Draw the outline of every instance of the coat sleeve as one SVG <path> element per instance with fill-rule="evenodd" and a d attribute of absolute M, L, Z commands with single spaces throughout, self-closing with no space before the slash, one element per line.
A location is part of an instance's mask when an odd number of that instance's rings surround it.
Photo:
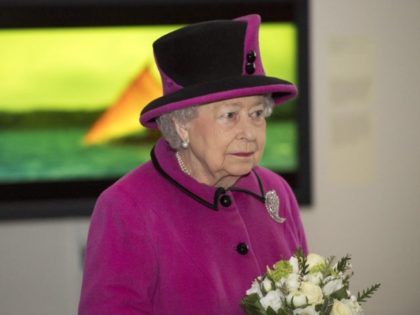
<path fill-rule="evenodd" d="M 98 198 L 91 220 L 88 236 L 84 266 L 84 271 L 79 309 L 79 315 L 116 314 L 122 315 L 137 314 L 153 314 L 152 298 L 157 278 L 157 267 L 155 251 L 147 223 L 142 217 L 139 207 L 123 190 L 111 187 Z"/>

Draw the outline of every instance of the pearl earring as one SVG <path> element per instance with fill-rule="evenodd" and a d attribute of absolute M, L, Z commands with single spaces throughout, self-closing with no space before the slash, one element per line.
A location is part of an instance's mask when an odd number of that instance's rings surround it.
<path fill-rule="evenodd" d="M 181 143 L 181 147 L 184 149 L 188 148 L 189 144 L 188 141 L 182 141 Z"/>

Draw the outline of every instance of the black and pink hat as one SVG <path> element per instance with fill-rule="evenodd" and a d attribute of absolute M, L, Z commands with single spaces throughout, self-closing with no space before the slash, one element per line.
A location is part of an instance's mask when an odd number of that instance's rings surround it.
<path fill-rule="evenodd" d="M 151 101 L 141 112 L 140 121 L 143 126 L 150 128 L 157 128 L 155 119 L 164 113 L 183 108 L 238 97 L 265 94 L 272 94 L 276 106 L 294 97 L 297 93 L 296 87 L 291 83 L 277 78 L 265 76 L 259 50 L 258 31 L 261 20 L 259 15 L 248 15 L 232 20 L 216 20 L 189 25 L 163 36 L 154 42 L 153 46 L 156 63 L 160 72 L 163 88 L 163 96 Z"/>

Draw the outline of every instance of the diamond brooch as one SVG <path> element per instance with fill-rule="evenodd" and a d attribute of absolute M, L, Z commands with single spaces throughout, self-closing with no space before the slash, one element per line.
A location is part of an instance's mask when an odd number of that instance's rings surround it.
<path fill-rule="evenodd" d="M 279 223 L 284 223 L 286 220 L 286 218 L 280 217 L 279 212 L 280 202 L 276 192 L 273 190 L 269 190 L 265 195 L 265 206 L 268 212 L 274 221 L 278 222 Z"/>

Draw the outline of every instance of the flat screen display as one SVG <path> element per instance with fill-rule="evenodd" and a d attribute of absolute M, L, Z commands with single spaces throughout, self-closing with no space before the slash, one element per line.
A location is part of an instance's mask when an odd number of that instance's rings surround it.
<path fill-rule="evenodd" d="M 8 183 L 116 178 L 149 159 L 151 148 L 159 134 L 142 127 L 138 121 L 140 111 L 150 101 L 162 95 L 160 79 L 153 59 L 152 44 L 155 39 L 177 28 L 181 25 L 153 25 L 155 26 L 33 29 L 0 30 L 0 71 L 2 79 L 0 94 L 0 183 Z M 292 101 L 275 110 L 273 116 L 268 120 L 266 149 L 261 164 L 279 172 L 293 171 L 297 170 L 297 128 L 293 114 L 295 105 Z M 260 48 L 266 74 L 296 83 L 296 30 L 292 23 L 263 23 L 260 32 Z"/>
<path fill-rule="evenodd" d="M 62 1 L 58 4 L 51 0 L 40 2 L 28 0 L 24 4 L 0 3 L 0 219 L 76 216 L 91 214 L 93 202 L 102 191 L 120 177 L 150 159 L 150 152 L 160 133 L 143 128 L 139 122 L 139 114 L 144 106 L 162 94 L 160 78 L 154 62 L 152 44 L 159 37 L 184 25 L 212 19 L 230 19 L 253 13 L 261 14 L 263 22 L 260 29 L 260 52 L 266 74 L 293 82 L 298 86 L 299 94 L 297 98 L 276 108 L 267 123 L 267 142 L 261 165 L 281 174 L 290 183 L 301 205 L 310 202 L 309 141 L 307 19 L 306 0 L 233 4 L 201 1 L 195 4 L 157 1 L 149 4 L 110 0 L 103 2 L 93 0 L 84 4 Z M 88 200 L 86 207 L 81 200 Z"/>

